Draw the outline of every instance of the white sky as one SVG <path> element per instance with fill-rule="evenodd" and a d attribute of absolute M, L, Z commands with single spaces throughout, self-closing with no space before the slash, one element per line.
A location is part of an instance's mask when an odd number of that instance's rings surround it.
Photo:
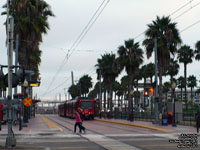
<path fill-rule="evenodd" d="M 135 37 L 146 30 L 148 24 L 155 20 L 157 15 L 161 17 L 164 15 L 166 16 L 171 14 L 176 10 L 188 2 L 191 1 L 191 3 L 176 13 L 171 16 L 172 20 L 189 9 L 189 11 L 173 21 L 178 22 L 177 26 L 180 31 L 194 23 L 200 20 L 200 4 L 195 7 L 194 6 L 200 2 L 200 0 L 167 0 L 168 1 L 160 0 L 110 0 L 110 1 L 100 16 L 77 47 L 58 75 L 53 79 L 59 67 L 65 58 L 70 48 L 102 2 L 104 1 L 102 0 L 45 0 L 51 7 L 56 17 L 49 18 L 50 30 L 47 34 L 43 36 L 43 42 L 40 47 L 43 52 L 42 55 L 42 62 L 40 68 L 41 78 L 41 86 L 37 88 L 34 88 L 34 94 L 43 99 L 55 99 L 61 93 L 63 100 L 64 98 L 64 88 L 68 88 L 71 84 L 71 71 L 73 71 L 75 80 L 77 80 L 85 74 L 89 74 L 93 79 L 94 85 L 96 81 L 96 70 L 93 66 L 97 63 L 97 59 L 103 54 L 112 52 L 116 53 L 117 48 L 125 42 L 123 41 Z M 183 41 L 183 44 L 187 44 L 194 48 L 194 44 L 200 39 L 200 23 L 181 33 L 181 37 Z M 5 28 L 3 24 L 5 21 L 5 17 L 0 16 L 0 64 L 4 65 L 7 64 L 7 51 L 5 45 Z M 195 61 L 192 64 L 188 65 L 188 75 L 195 75 L 199 81 L 200 78 L 199 71 L 200 70 L 198 66 L 200 63 Z M 183 75 L 183 64 L 180 64 L 180 71 L 178 76 Z M 0 6 L 6 3 L 6 0 L 0 0 Z M 145 36 L 140 36 L 136 41 L 142 40 Z M 47 90 L 52 80 L 54 81 L 51 87 Z M 152 60 L 145 60 L 145 63 L 147 63 Z M 0 13 L 4 10 L 0 7 Z M 43 96 L 46 91 L 47 95 Z"/>

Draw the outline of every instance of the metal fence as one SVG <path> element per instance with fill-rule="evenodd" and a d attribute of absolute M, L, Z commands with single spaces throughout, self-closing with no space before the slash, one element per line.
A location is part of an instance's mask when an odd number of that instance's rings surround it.
<path fill-rule="evenodd" d="M 103 112 L 101 113 L 101 117 L 107 119 L 122 119 L 134 121 L 134 120 L 139 121 L 146 121 L 153 122 L 155 118 L 155 117 L 154 113 L 148 112 L 133 112 L 132 118 L 130 118 L 130 116 L 127 111 L 125 112 L 113 111 L 115 112 Z M 176 123 L 182 125 L 192 126 L 196 126 L 196 117 L 194 112 L 189 112 L 185 113 L 176 113 Z M 172 116 L 168 116 L 168 119 L 172 119 Z"/>

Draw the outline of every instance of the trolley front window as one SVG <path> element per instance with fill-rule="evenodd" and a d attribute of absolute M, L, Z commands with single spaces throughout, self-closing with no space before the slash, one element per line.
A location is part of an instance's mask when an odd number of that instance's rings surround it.
<path fill-rule="evenodd" d="M 81 108 L 84 109 L 92 109 L 92 105 L 91 101 L 82 101 L 81 104 Z"/>

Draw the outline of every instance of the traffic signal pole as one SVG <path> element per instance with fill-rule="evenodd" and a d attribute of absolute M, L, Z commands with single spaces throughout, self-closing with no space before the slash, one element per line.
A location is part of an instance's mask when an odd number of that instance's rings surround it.
<path fill-rule="evenodd" d="M 8 108 L 7 112 L 8 122 L 8 134 L 6 140 L 5 148 L 8 149 L 12 149 L 15 145 L 16 147 L 16 140 L 14 136 L 14 134 L 12 128 L 12 120 L 13 122 L 12 113 L 13 113 L 12 108 L 12 80 L 13 58 L 13 46 L 14 24 L 14 19 L 13 17 L 9 15 L 9 9 L 11 2 L 11 0 L 7 0 L 7 25 L 6 23 L 7 29 L 7 39 L 8 63 L 8 95 L 7 102 Z"/>

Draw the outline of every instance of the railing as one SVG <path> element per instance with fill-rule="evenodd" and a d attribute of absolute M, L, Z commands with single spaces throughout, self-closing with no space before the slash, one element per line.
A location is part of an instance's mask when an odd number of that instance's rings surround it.
<path fill-rule="evenodd" d="M 133 116 L 131 116 L 127 113 L 129 112 L 118 112 L 114 111 L 116 112 L 102 112 L 101 114 L 102 118 L 107 119 L 121 119 L 133 121 L 135 120 L 138 121 L 146 121 L 153 122 L 155 118 L 155 117 L 154 113 L 148 112 L 133 112 Z M 195 113 L 191 112 L 192 113 L 176 113 L 176 123 L 182 125 L 192 126 L 196 126 L 196 120 Z M 172 120 L 172 115 L 171 118 Z M 132 117 L 134 118 L 129 118 Z"/>

